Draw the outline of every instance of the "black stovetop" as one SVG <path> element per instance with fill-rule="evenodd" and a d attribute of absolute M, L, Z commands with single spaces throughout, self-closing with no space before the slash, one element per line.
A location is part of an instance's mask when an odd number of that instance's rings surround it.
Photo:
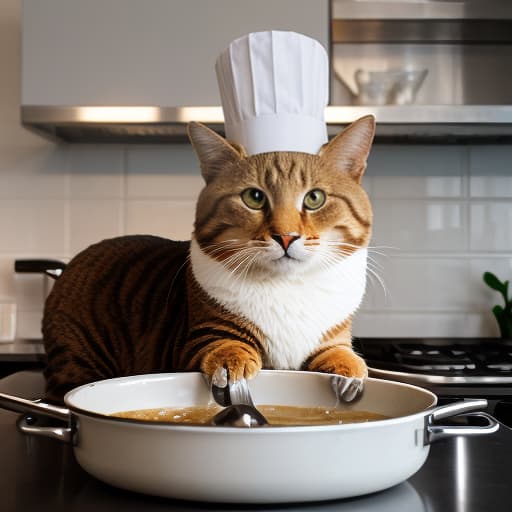
<path fill-rule="evenodd" d="M 495 378 L 497 382 L 505 382 L 509 379 L 512 384 L 512 340 L 470 338 L 450 339 L 439 338 L 425 339 L 390 339 L 360 339 L 354 341 L 354 348 L 364 356 L 368 366 L 378 369 L 417 374 L 426 374 L 453 378 L 460 377 L 467 378 L 484 377 L 488 379 Z"/>

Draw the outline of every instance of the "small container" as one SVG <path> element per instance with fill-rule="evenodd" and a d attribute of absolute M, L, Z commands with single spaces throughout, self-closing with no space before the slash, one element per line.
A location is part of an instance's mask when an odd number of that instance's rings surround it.
<path fill-rule="evenodd" d="M 16 314 L 17 310 L 16 303 L 8 302 L 0 302 L 0 343 L 5 342 L 11 342 L 15 340 L 16 330 Z"/>

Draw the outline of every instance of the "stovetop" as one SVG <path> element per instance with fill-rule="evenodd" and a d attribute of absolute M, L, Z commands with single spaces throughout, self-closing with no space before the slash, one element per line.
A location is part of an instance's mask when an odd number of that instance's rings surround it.
<path fill-rule="evenodd" d="M 354 341 L 354 349 L 363 355 L 373 375 L 381 377 L 397 375 L 412 383 L 440 384 L 497 385 L 512 384 L 512 340 L 469 338 L 471 339 L 430 339 L 420 340 L 415 338 L 394 340 L 386 339 L 366 339 Z"/>

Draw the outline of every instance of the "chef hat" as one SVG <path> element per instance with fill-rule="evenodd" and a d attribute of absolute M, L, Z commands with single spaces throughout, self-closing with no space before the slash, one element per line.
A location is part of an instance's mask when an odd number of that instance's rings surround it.
<path fill-rule="evenodd" d="M 315 154 L 327 140 L 327 131 L 324 119 L 324 113 L 328 96 L 328 59 L 325 49 L 318 41 L 298 33 L 278 31 L 263 31 L 249 34 L 233 41 L 217 59 L 216 70 L 224 114 L 226 137 L 231 141 L 241 144 L 250 155 L 274 151 L 296 151 Z"/>

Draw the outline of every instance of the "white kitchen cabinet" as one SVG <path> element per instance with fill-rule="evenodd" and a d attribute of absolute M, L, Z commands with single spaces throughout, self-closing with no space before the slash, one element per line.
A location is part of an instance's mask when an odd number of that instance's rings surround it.
<path fill-rule="evenodd" d="M 214 66 L 217 56 L 233 39 L 252 31 L 273 29 L 297 31 L 316 38 L 328 49 L 329 21 L 329 0 L 24 0 L 23 12 L 22 105 L 153 105 L 157 106 L 220 105 Z"/>

